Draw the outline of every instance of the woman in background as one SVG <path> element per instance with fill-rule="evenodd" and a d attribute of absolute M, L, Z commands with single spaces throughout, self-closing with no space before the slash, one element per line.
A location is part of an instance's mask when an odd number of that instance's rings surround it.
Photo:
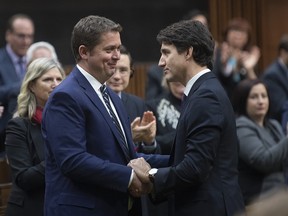
<path fill-rule="evenodd" d="M 44 215 L 43 208 L 44 200 L 45 180 L 44 144 L 41 131 L 42 111 L 49 96 L 53 90 L 63 79 L 65 75 L 63 70 L 58 63 L 51 59 L 45 58 L 40 58 L 35 60 L 28 66 L 26 74 L 23 81 L 18 99 L 17 117 L 12 118 L 9 122 L 6 129 L 6 153 L 12 173 L 12 179 L 13 183 L 12 188 L 8 202 L 6 212 L 6 216 L 39 216 Z"/>
<path fill-rule="evenodd" d="M 223 43 L 216 48 L 215 53 L 215 62 L 214 66 L 213 71 L 217 76 L 225 89 L 231 101 L 233 96 L 233 92 L 238 83 L 242 80 L 247 79 L 253 79 L 257 78 L 255 71 L 255 67 L 257 66 L 260 55 L 260 50 L 258 46 L 252 44 L 251 25 L 246 19 L 238 17 L 233 19 L 229 21 L 228 25 L 224 33 L 224 39 Z"/>
<path fill-rule="evenodd" d="M 246 206 L 256 199 L 265 197 L 286 187 L 285 180 L 285 172 L 287 168 L 288 150 L 288 139 L 284 134 L 279 122 L 268 117 L 269 99 L 266 86 L 263 82 L 257 79 L 253 80 L 246 79 L 246 80 L 240 82 L 237 88 L 234 103 L 236 110 L 237 117 L 236 121 L 237 127 L 237 133 L 239 141 L 239 182 L 243 195 Z"/>

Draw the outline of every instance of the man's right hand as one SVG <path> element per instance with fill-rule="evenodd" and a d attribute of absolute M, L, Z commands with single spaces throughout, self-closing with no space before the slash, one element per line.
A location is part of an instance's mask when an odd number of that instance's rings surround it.
<path fill-rule="evenodd" d="M 148 173 L 151 168 L 151 166 L 147 163 L 143 157 L 139 157 L 141 158 L 134 159 L 129 162 L 128 166 L 132 167 L 136 174 L 139 178 L 141 182 L 146 184 L 151 183 L 151 182 L 149 178 L 149 173 Z"/>
<path fill-rule="evenodd" d="M 129 189 L 130 194 L 134 197 L 140 197 L 141 195 L 145 195 L 151 192 L 153 187 L 151 183 L 142 183 L 139 178 L 136 174 L 137 173 L 133 173 L 133 176 L 132 181 L 128 189 Z"/>

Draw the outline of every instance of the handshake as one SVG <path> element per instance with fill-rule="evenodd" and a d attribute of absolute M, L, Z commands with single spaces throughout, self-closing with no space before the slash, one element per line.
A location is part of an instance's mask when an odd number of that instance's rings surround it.
<path fill-rule="evenodd" d="M 139 197 L 142 195 L 144 195 L 149 193 L 152 191 L 153 185 L 149 177 L 149 171 L 151 170 L 151 166 L 147 163 L 143 157 L 142 157 L 135 159 L 131 160 L 127 166 L 130 166 L 134 171 L 134 173 L 132 181 L 129 187 L 129 191 L 132 196 L 135 197 Z"/>

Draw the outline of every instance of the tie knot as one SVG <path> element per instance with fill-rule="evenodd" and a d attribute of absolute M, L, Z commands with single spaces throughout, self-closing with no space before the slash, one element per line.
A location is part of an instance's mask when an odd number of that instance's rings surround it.
<path fill-rule="evenodd" d="M 101 93 L 107 92 L 106 91 L 106 85 L 102 85 L 100 88 Z"/>

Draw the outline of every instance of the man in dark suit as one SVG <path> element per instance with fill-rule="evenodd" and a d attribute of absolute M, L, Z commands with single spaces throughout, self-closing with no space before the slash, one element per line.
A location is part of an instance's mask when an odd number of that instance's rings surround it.
<path fill-rule="evenodd" d="M 152 196 L 157 202 L 164 198 L 168 198 L 169 206 L 169 214 L 175 216 L 205 215 L 214 216 L 232 216 L 244 210 L 243 200 L 238 182 L 238 145 L 233 108 L 223 88 L 211 70 L 213 55 L 214 41 L 207 27 L 198 21 L 181 21 L 165 28 L 158 34 L 157 39 L 161 45 L 161 56 L 158 64 L 163 68 L 167 81 L 177 81 L 182 83 L 185 87 L 184 93 L 185 97 L 183 101 L 181 113 L 178 123 L 175 139 L 170 159 L 170 167 L 148 170 L 143 168 L 143 160 L 133 160 L 130 164 L 143 183 L 152 181 L 154 186 Z"/>
<path fill-rule="evenodd" d="M 120 97 L 126 109 L 129 118 L 131 123 L 132 132 L 133 140 L 136 146 L 135 146 L 138 152 L 153 153 L 157 150 L 157 143 L 155 142 L 156 130 L 156 121 L 155 117 L 152 112 L 147 111 L 147 108 L 144 100 L 137 96 L 132 94 L 126 93 L 124 90 L 128 87 L 130 79 L 134 76 L 134 67 L 132 58 L 130 53 L 127 48 L 123 45 L 121 45 L 120 50 L 120 58 L 116 66 L 116 70 L 112 77 L 107 81 L 107 85 Z"/>
<path fill-rule="evenodd" d="M 282 114 L 287 108 L 283 107 L 288 101 L 288 35 L 283 35 L 279 43 L 278 48 L 278 57 L 272 64 L 267 67 L 262 76 L 263 80 L 267 86 L 270 97 L 270 102 L 271 106 L 269 108 L 269 113 L 271 117 L 277 120 L 281 123 Z M 283 126 L 284 132 L 286 132 L 286 122 Z"/>
<path fill-rule="evenodd" d="M 4 107 L 4 111 L 0 120 L 0 152 L 4 150 L 5 130 L 6 125 L 13 115 L 16 109 L 17 99 L 20 90 L 21 82 L 26 70 L 26 54 L 27 50 L 33 41 L 34 33 L 34 25 L 32 19 L 28 16 L 24 14 L 16 14 L 8 20 L 7 28 L 5 38 L 7 43 L 6 46 L 0 49 L 0 104 Z"/>
<path fill-rule="evenodd" d="M 72 50 L 77 64 L 69 75 L 50 95 L 43 114 L 42 129 L 46 147 L 45 159 L 46 167 L 45 216 L 77 216 L 81 215 L 90 216 L 117 216 L 136 215 L 142 208 L 135 208 L 139 202 L 137 198 L 151 190 L 151 184 L 142 184 L 131 168 L 127 166 L 129 160 L 137 157 L 132 139 L 130 124 L 126 111 L 119 97 L 104 84 L 115 72 L 116 65 L 120 55 L 119 51 L 121 44 L 120 33 L 122 29 L 120 25 L 104 17 L 94 16 L 88 16 L 81 19 L 74 27 L 71 40 Z M 163 166 L 168 163 L 168 157 L 153 155 L 141 155 L 153 164 Z"/>

